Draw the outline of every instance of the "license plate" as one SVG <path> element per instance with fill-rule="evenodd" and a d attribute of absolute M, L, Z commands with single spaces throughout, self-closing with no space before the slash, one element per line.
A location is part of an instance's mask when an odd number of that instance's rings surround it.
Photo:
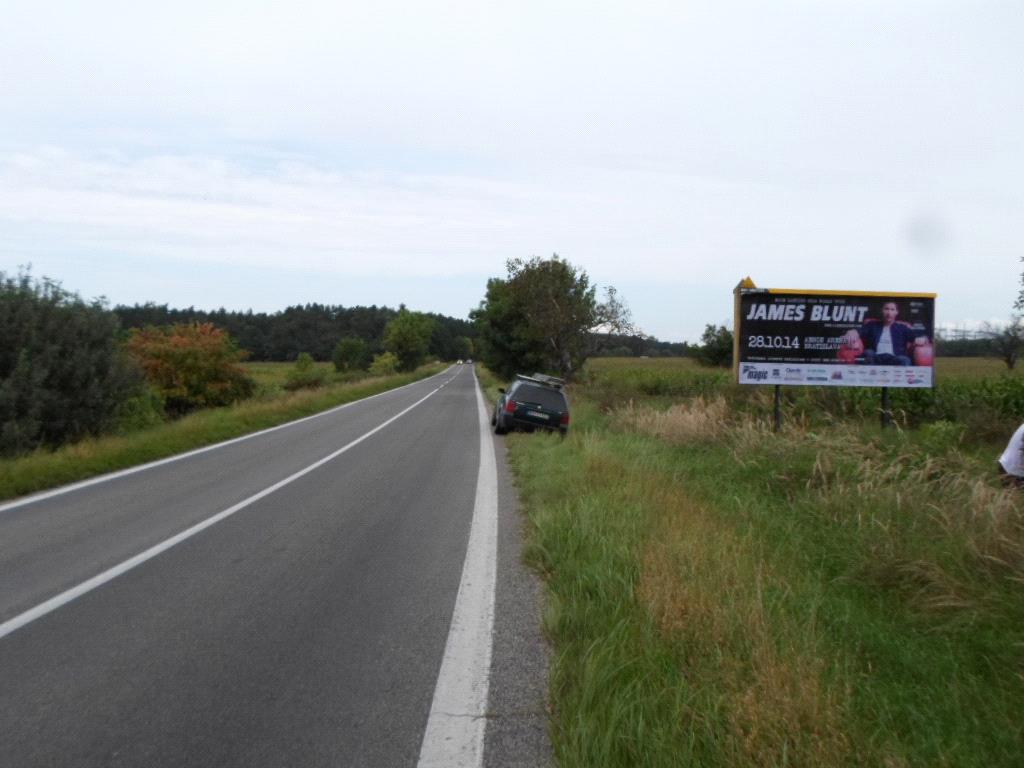
<path fill-rule="evenodd" d="M 527 411 L 527 415 L 545 420 L 549 420 L 550 416 L 546 414 L 534 411 Z"/>

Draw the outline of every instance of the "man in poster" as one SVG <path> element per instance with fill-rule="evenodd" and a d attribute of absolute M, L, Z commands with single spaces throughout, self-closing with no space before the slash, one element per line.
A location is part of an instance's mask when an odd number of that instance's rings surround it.
<path fill-rule="evenodd" d="M 863 348 L 863 352 L 856 357 L 858 363 L 869 365 L 886 365 L 907 366 L 924 363 L 913 358 L 931 356 L 931 345 L 927 336 L 917 331 L 908 323 L 898 320 L 899 308 L 895 301 L 886 301 L 882 307 L 883 320 L 871 319 L 866 320 L 860 329 L 850 329 L 844 337 L 844 345 L 849 349 Z"/>

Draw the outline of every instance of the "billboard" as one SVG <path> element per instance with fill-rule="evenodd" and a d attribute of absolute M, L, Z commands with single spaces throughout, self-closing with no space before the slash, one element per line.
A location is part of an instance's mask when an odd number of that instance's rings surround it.
<path fill-rule="evenodd" d="M 922 388 L 933 387 L 934 294 L 825 291 L 755 288 L 749 279 L 736 288 L 734 362 L 738 383 L 833 386 Z"/>

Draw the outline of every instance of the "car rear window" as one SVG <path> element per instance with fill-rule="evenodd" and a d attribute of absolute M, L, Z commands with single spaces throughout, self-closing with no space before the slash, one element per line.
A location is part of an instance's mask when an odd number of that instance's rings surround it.
<path fill-rule="evenodd" d="M 555 410 L 566 410 L 565 399 L 562 393 L 557 390 L 528 384 L 523 384 L 516 388 L 512 396 L 514 400 L 538 405 Z"/>

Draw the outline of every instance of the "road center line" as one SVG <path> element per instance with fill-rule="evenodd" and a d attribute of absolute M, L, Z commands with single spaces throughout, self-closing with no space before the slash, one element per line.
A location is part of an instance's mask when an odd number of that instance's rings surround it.
<path fill-rule="evenodd" d="M 257 493 L 169 538 L 162 542 L 8 620 L 0 625 L 0 639 L 35 620 L 48 614 L 184 541 L 331 461 L 386 427 L 421 404 L 443 388 L 442 384 L 414 403 L 369 431 L 332 453 Z"/>
<path fill-rule="evenodd" d="M 473 515 L 466 556 L 443 659 L 419 756 L 418 768 L 480 768 L 483 762 L 495 603 L 497 548 L 497 472 L 493 442 L 488 428 L 489 416 L 479 385 L 474 381 L 479 409 L 480 427 L 480 459 Z"/>

